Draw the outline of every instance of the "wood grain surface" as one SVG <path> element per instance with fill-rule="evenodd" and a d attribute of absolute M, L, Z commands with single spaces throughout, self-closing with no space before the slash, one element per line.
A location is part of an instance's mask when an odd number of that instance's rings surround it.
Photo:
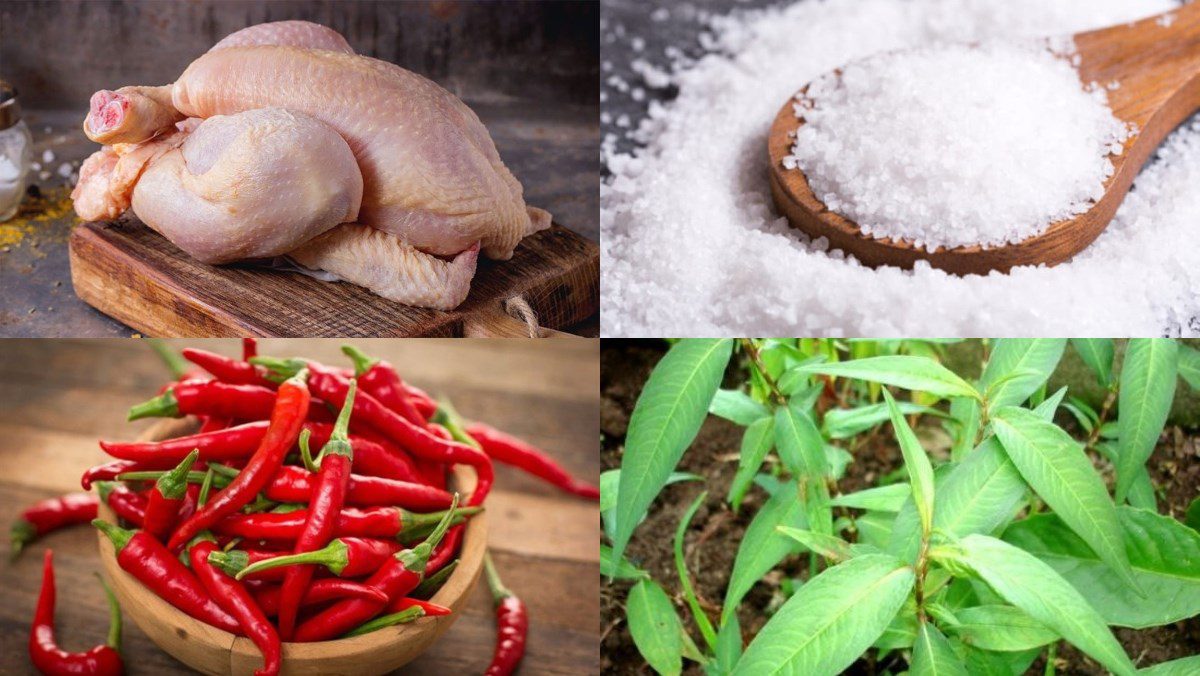
<path fill-rule="evenodd" d="M 77 295 L 89 305 L 151 336 L 462 336 L 500 308 L 506 300 L 519 296 L 529 303 L 540 325 L 554 330 L 577 323 L 599 311 L 599 246 L 558 225 L 526 238 L 508 261 L 481 260 L 467 300 L 452 312 L 418 308 L 387 300 L 355 284 L 324 282 L 296 272 L 285 272 L 246 265 L 214 266 L 198 262 L 129 215 L 128 220 L 117 223 L 83 223 L 72 231 L 69 242 L 72 283 Z"/>
<path fill-rule="evenodd" d="M 1080 77 L 1084 83 L 1119 83 L 1119 88 L 1107 93 L 1114 116 L 1137 127 L 1138 133 L 1125 143 L 1123 152 L 1112 159 L 1115 171 L 1104 184 L 1105 194 L 1089 210 L 1073 218 L 1053 223 L 1041 234 L 1010 245 L 988 248 L 978 246 L 942 247 L 931 253 L 904 240 L 877 239 L 863 234 L 856 222 L 826 208 L 813 192 L 802 169 L 785 169 L 782 158 L 789 156 L 798 124 L 791 99 L 784 104 L 773 122 L 768 140 L 771 191 L 775 204 L 792 225 L 814 238 L 827 237 L 831 247 L 843 250 L 869 266 L 891 265 L 910 269 L 918 260 L 955 274 L 986 274 L 994 269 L 1005 273 L 1014 266 L 1064 263 L 1091 244 L 1109 224 L 1144 163 L 1149 159 L 1165 137 L 1200 107 L 1200 4 L 1194 3 L 1170 12 L 1171 22 L 1157 17 L 1075 35 Z"/>
<path fill-rule="evenodd" d="M 124 422 L 126 408 L 153 395 L 168 375 L 146 344 L 128 340 L 7 340 L 0 351 L 0 451 L 4 469 L 0 479 L 0 522 L 10 523 L 27 503 L 80 488 L 77 479 L 85 468 L 106 459 L 95 443 L 99 439 L 133 439 L 154 421 Z M 494 424 L 543 447 L 575 473 L 593 482 L 598 480 L 597 442 L 599 374 L 597 341 L 461 340 L 360 340 L 354 344 L 397 365 L 404 377 L 416 385 L 450 397 L 462 414 Z M 598 547 L 591 535 L 596 523 L 596 504 L 564 496 L 537 480 L 499 465 L 496 488 L 488 500 L 490 549 L 505 580 L 530 606 L 531 628 L 522 675 L 598 672 Z M 0 612 L 0 674 L 34 674 L 25 647 L 40 579 L 43 548 L 54 548 L 59 594 L 58 612 L 59 642 L 72 651 L 102 642 L 108 625 L 104 597 L 91 574 L 100 568 L 93 528 L 79 527 L 57 532 L 30 546 L 20 560 L 0 562 L 0 586 L 6 594 Z M 490 596 L 482 582 L 475 589 L 463 615 L 437 644 L 398 673 L 481 673 L 490 660 L 495 633 Z M 160 650 L 126 617 L 125 654 L 129 674 L 190 673 L 188 669 Z M 343 363 L 339 340 L 264 340 L 259 351 L 265 355 L 304 355 L 331 363 Z M 240 349 L 234 340 L 171 341 L 233 355 Z"/>

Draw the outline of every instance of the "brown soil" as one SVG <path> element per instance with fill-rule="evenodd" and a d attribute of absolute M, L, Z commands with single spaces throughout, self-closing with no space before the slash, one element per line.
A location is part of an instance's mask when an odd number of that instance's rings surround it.
<path fill-rule="evenodd" d="M 699 634 L 682 599 L 670 544 L 684 511 L 702 490 L 709 495 L 697 512 L 685 539 L 685 557 L 699 601 L 713 620 L 718 615 L 739 542 L 754 513 L 765 501 L 765 493 L 756 487 L 748 493 L 740 513 L 734 514 L 724 500 L 735 472 L 742 428 L 710 415 L 678 469 L 703 476 L 706 482 L 684 482 L 665 487 L 627 548 L 627 557 L 646 571 L 671 594 L 690 634 L 699 642 Z M 628 419 L 645 380 L 668 346 L 662 341 L 605 340 L 601 352 L 601 398 L 602 465 L 605 470 L 619 467 Z M 1200 481 L 1200 435 L 1168 427 L 1150 463 L 1152 478 L 1159 491 L 1159 511 L 1179 518 L 1195 495 Z M 635 649 L 624 620 L 623 602 L 631 584 L 601 582 L 601 672 L 615 674 L 653 673 Z M 1200 653 L 1200 617 L 1172 624 L 1142 631 L 1118 629 L 1114 632 L 1136 664 L 1143 666 Z M 857 442 L 854 457 L 838 487 L 844 493 L 872 486 L 880 476 L 901 467 L 900 454 L 889 437 L 878 434 Z M 782 578 L 807 576 L 797 560 L 787 560 L 747 594 L 738 612 L 745 639 L 750 640 L 784 599 L 779 587 Z M 1065 642 L 1058 643 L 1057 674 L 1097 676 L 1108 672 Z M 874 674 L 904 668 L 903 658 L 895 657 L 878 663 L 862 658 L 845 673 Z M 736 386 L 744 377 L 744 371 L 732 365 L 725 377 L 725 387 Z M 1028 673 L 1043 674 L 1045 657 L 1039 657 Z M 685 674 L 703 674 L 697 664 L 685 660 Z M 918 433 L 938 434 L 938 430 L 929 428 Z"/>

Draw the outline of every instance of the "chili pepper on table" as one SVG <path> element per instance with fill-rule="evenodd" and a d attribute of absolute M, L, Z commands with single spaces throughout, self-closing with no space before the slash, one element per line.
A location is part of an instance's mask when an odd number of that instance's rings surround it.
<path fill-rule="evenodd" d="M 441 587 L 457 567 L 460 561 L 456 559 L 434 572 L 427 566 L 427 574 L 421 582 L 408 596 L 419 599 L 430 599 Z"/>
<path fill-rule="evenodd" d="M 445 463 L 467 464 L 475 469 L 477 477 L 476 486 L 466 504 L 471 506 L 480 505 L 489 491 L 493 481 L 491 460 L 481 451 L 465 444 L 439 438 L 424 427 L 413 424 L 369 395 L 361 394 L 352 402 L 355 419 L 385 435 L 419 459 Z M 314 362 L 311 366 L 308 382 L 314 394 L 336 406 L 344 405 L 348 384 L 344 379 L 333 371 Z M 310 364 L 299 360 L 286 360 L 258 357 L 251 361 L 281 374 L 294 373 Z"/>
<path fill-rule="evenodd" d="M 183 356 L 212 375 L 217 380 L 228 384 L 258 385 L 272 387 L 272 383 L 264 377 L 263 371 L 248 362 L 232 359 L 219 354 L 199 349 L 187 348 L 182 351 Z"/>
<path fill-rule="evenodd" d="M 199 450 L 193 450 L 180 464 L 157 480 L 150 490 L 142 529 L 161 541 L 168 536 L 180 517 L 180 510 L 188 489 L 187 474 L 199 454 Z"/>
<path fill-rule="evenodd" d="M 584 498 L 598 501 L 600 495 L 598 487 L 575 478 L 560 465 L 539 449 L 519 439 L 480 422 L 475 422 L 466 426 L 465 431 L 480 444 L 484 452 L 494 460 L 519 468 L 552 484 L 565 491 Z"/>
<path fill-rule="evenodd" d="M 447 616 L 453 613 L 450 608 L 419 599 L 410 597 L 398 597 L 388 605 L 386 612 L 390 614 L 398 613 L 412 607 L 420 607 L 424 612 L 424 616 Z"/>
<path fill-rule="evenodd" d="M 311 397 L 302 372 L 281 385 L 270 416 L 270 425 L 259 446 L 244 468 L 234 480 L 201 510 L 180 525 L 170 538 L 168 548 L 176 552 L 196 534 L 211 527 L 222 518 L 237 511 L 255 498 L 282 464 L 283 459 L 296 441 L 308 412 Z"/>
<path fill-rule="evenodd" d="M 353 451 L 347 435 L 357 384 L 351 381 L 346 399 L 335 424 L 329 440 L 323 447 L 316 459 L 310 457 L 306 434 L 302 433 L 299 440 L 305 465 L 315 472 L 307 516 L 293 550 L 295 556 L 325 547 L 333 537 L 344 502 L 350 479 Z M 315 568 L 310 565 L 293 565 L 287 571 L 282 588 L 278 618 L 280 635 L 286 640 L 291 639 L 304 590 L 311 580 Z"/>
<path fill-rule="evenodd" d="M 184 382 L 172 386 L 160 395 L 132 407 L 127 415 L 130 421 L 148 417 L 181 417 L 185 415 L 208 415 L 251 420 L 267 419 L 275 404 L 276 393 L 268 388 L 256 385 L 238 385 L 214 381 Z"/>
<path fill-rule="evenodd" d="M 111 540 L 116 551 L 118 564 L 153 592 L 173 606 L 193 617 L 221 629 L 234 633 L 240 633 L 240 624 L 225 612 L 208 594 L 202 585 L 188 568 L 157 540 L 142 530 L 133 531 L 117 527 L 101 519 L 95 519 L 92 523 Z"/>
<path fill-rule="evenodd" d="M 425 420 L 411 403 L 405 390 L 401 379 L 392 365 L 385 361 L 369 357 L 354 346 L 344 345 L 341 350 L 353 361 L 357 380 L 363 392 L 370 394 L 383 404 L 401 415 L 414 424 L 423 425 Z"/>
<path fill-rule="evenodd" d="M 147 499 L 130 490 L 119 483 L 104 481 L 96 483 L 100 501 L 104 501 L 119 518 L 140 528 L 144 522 Z"/>
<path fill-rule="evenodd" d="M 29 639 L 29 654 L 34 666 L 44 674 L 66 675 L 71 674 L 98 676 L 114 676 L 124 673 L 123 662 L 120 655 L 121 619 L 120 609 L 114 596 L 102 579 L 100 581 L 106 594 L 110 609 L 110 628 L 107 643 L 82 653 L 69 653 L 58 647 L 54 634 L 56 593 L 52 551 L 47 549 L 44 556 L 43 580 Z"/>
<path fill-rule="evenodd" d="M 25 509 L 11 527 L 10 534 L 12 553 L 14 560 L 20 553 L 25 545 L 55 530 L 72 525 L 88 523 L 96 517 L 99 500 L 96 496 L 86 493 L 73 493 L 39 501 Z"/>
<path fill-rule="evenodd" d="M 504 586 L 496 570 L 489 554 L 485 552 L 485 571 L 489 587 L 492 593 L 496 611 L 497 629 L 497 641 L 492 661 L 484 676 L 506 676 L 512 673 L 524 655 L 528 625 L 527 610 L 522 600 Z"/>
<path fill-rule="evenodd" d="M 426 535 L 445 515 L 449 514 L 449 510 L 427 513 L 417 513 L 395 507 L 371 507 L 362 509 L 346 508 L 336 515 L 334 531 L 337 537 L 390 538 L 399 538 L 406 541 Z M 213 530 L 221 535 L 234 536 L 252 540 L 292 541 L 298 539 L 310 512 L 307 508 L 283 513 L 232 514 L 213 525 Z M 462 523 L 467 517 L 481 512 L 480 506 L 455 509 L 452 523 Z"/>
<path fill-rule="evenodd" d="M 305 591 L 300 601 L 300 606 L 311 606 L 347 598 L 356 598 L 383 603 L 387 603 L 387 597 L 379 589 L 354 581 L 337 578 L 325 578 L 313 581 Z M 280 596 L 283 590 L 280 586 L 274 585 L 254 592 L 255 600 L 267 616 L 276 616 L 279 611 Z"/>
<path fill-rule="evenodd" d="M 449 525 L 452 508 L 426 541 L 412 548 L 403 550 L 388 558 L 380 568 L 366 580 L 366 584 L 382 590 L 389 599 L 404 596 L 414 589 L 420 582 L 433 547 L 440 541 Z M 357 599 L 347 599 L 334 604 L 311 617 L 297 627 L 293 640 L 301 642 L 326 640 L 340 636 L 356 628 L 380 612 L 385 604 Z M 458 498 L 456 494 L 452 506 L 457 506 Z"/>
<path fill-rule="evenodd" d="M 190 545 L 189 556 L 191 567 L 203 586 L 222 608 L 236 619 L 247 637 L 251 639 L 263 654 L 263 667 L 255 671 L 256 676 L 267 676 L 279 673 L 281 664 L 281 639 L 274 627 L 246 588 L 240 583 L 208 563 L 208 556 L 217 550 L 212 536 L 202 532 Z"/>

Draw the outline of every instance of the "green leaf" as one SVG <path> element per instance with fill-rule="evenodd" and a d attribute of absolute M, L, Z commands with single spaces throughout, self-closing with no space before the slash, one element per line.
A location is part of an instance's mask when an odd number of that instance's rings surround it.
<path fill-rule="evenodd" d="M 957 613 L 959 624 L 948 629 L 965 643 L 981 649 L 995 651 L 1023 651 L 1033 649 L 1058 640 L 1059 635 L 1031 617 L 1021 609 L 1012 606 L 994 605 L 984 605 L 964 608 Z"/>
<path fill-rule="evenodd" d="M 1004 599 L 1064 638 L 1118 675 L 1125 676 L 1135 671 L 1132 663 L 1101 617 L 1076 590 L 1048 565 L 1022 549 L 988 536 L 974 534 L 962 538 L 955 546 L 936 546 L 930 551 L 933 558 L 954 570 L 970 571 L 983 580 Z"/>
<path fill-rule="evenodd" d="M 811 551 L 825 558 L 838 562 L 844 561 L 853 557 L 851 544 L 835 536 L 818 533 L 812 531 L 781 526 L 776 529 L 782 534 L 795 540 Z"/>
<path fill-rule="evenodd" d="M 684 541 L 687 529 L 695 513 L 707 497 L 707 491 L 702 491 L 692 503 L 686 511 L 677 528 L 674 539 L 674 557 L 676 568 L 684 595 L 698 627 L 710 650 L 715 650 L 716 644 L 716 634 L 709 619 L 700 606 L 688 573 L 684 556 Z"/>
<path fill-rule="evenodd" d="M 875 510 L 887 512 L 897 512 L 912 494 L 911 486 L 906 483 L 901 483 L 867 489 L 853 493 L 836 496 L 831 500 L 831 504 L 835 506 L 851 507 L 866 510 Z"/>
<path fill-rule="evenodd" d="M 823 439 L 808 414 L 789 405 L 777 409 L 775 413 L 775 444 L 782 461 L 787 469 L 794 474 L 813 478 L 822 478 L 829 474 L 825 456 Z"/>
<path fill-rule="evenodd" d="M 660 674 L 667 675 L 681 674 L 683 645 L 681 623 L 668 596 L 661 587 L 651 580 L 646 579 L 638 582 L 630 591 L 626 604 L 627 618 L 631 635 L 636 646 L 648 664 Z"/>
<path fill-rule="evenodd" d="M 650 577 L 647 572 L 636 567 L 626 559 L 622 558 L 618 561 L 613 558 L 611 547 L 601 543 L 600 550 L 600 561 L 601 575 L 608 578 L 617 579 L 641 579 Z"/>
<path fill-rule="evenodd" d="M 931 533 L 934 507 L 934 488 L 933 471 L 928 456 L 900 411 L 890 393 L 885 389 L 883 395 L 889 407 L 891 420 L 900 445 L 906 468 L 909 475 L 914 499 L 922 527 L 922 532 L 927 536 Z"/>
<path fill-rule="evenodd" d="M 924 622 L 920 624 L 916 642 L 914 647 L 911 667 L 909 672 L 910 676 L 967 676 L 968 672 L 958 656 L 954 652 L 945 636 L 931 622 Z"/>
<path fill-rule="evenodd" d="M 972 676 L 1022 676 L 1027 673 L 1031 665 L 1041 653 L 1041 649 L 1035 649 L 1023 652 L 996 652 L 981 650 L 963 643 L 955 637 L 950 639 L 953 647 L 963 660 L 965 665 Z"/>
<path fill-rule="evenodd" d="M 1031 339 L 1006 338 L 997 340 L 981 379 L 980 386 L 989 389 L 988 404 L 990 409 L 1022 403 L 1048 380 L 1060 360 L 1066 345 L 1066 339 Z"/>
<path fill-rule="evenodd" d="M 919 622 L 916 613 L 915 601 L 910 594 L 890 623 L 871 646 L 881 651 L 899 650 L 911 648 L 915 644 L 918 633 Z"/>
<path fill-rule="evenodd" d="M 679 461 L 685 448 L 692 442 L 707 414 L 707 410 L 720 383 L 731 354 L 732 341 L 687 339 L 676 343 L 655 367 L 637 401 L 629 423 L 616 506 L 613 545 L 616 558 L 621 556 L 636 526 L 664 485 L 666 480 Z"/>
<path fill-rule="evenodd" d="M 728 500 L 735 511 L 739 510 L 742 501 L 754 478 L 771 448 L 774 440 L 774 417 L 768 416 L 759 419 L 750 424 L 743 433 L 738 468 L 729 490 Z"/>
<path fill-rule="evenodd" d="M 1194 390 L 1200 391 L 1200 351 L 1184 345 L 1180 345 L 1178 349 L 1178 363 L 1177 367 L 1179 374 L 1187 383 Z"/>
<path fill-rule="evenodd" d="M 762 418 L 770 415 L 770 411 L 762 404 L 756 401 L 747 394 L 738 390 L 718 389 L 709 406 L 709 413 L 728 420 L 742 426 L 747 426 Z"/>
<path fill-rule="evenodd" d="M 952 398 L 950 405 L 950 414 L 953 420 L 960 424 L 954 432 L 954 443 L 951 450 L 951 459 L 955 461 L 961 460 L 975 445 L 981 423 L 981 411 L 980 402 L 974 399 L 962 397 Z"/>
<path fill-rule="evenodd" d="M 1185 523 L 1195 531 L 1200 532 L 1200 497 L 1191 502 L 1185 513 Z"/>
<path fill-rule="evenodd" d="M 1029 485 L 1125 582 L 1137 589 L 1117 521 L 1116 510 L 1103 483 L 1080 445 L 1060 428 L 1025 409 L 1004 406 L 993 413 L 993 428 L 1008 456 Z"/>
<path fill-rule="evenodd" d="M 1137 628 L 1156 626 L 1200 615 L 1200 534 L 1175 520 L 1146 510 L 1123 506 L 1117 509 L 1118 519 L 1134 576 L 1147 595 L 1140 597 L 1111 575 L 1110 570 L 1087 545 L 1057 517 L 1051 514 L 1037 515 L 1014 523 L 1006 529 L 1003 538 L 1042 560 L 1083 593 L 1108 624 Z"/>
<path fill-rule="evenodd" d="M 877 511 L 869 511 L 856 519 L 855 523 L 858 533 L 858 543 L 872 545 L 882 549 L 887 547 L 890 538 L 892 534 L 893 525 L 897 514 Z"/>
<path fill-rule="evenodd" d="M 980 395 L 970 384 L 934 360 L 924 357 L 902 356 L 884 356 L 827 364 L 809 364 L 797 368 L 808 373 L 817 373 L 847 378 L 853 378 L 895 386 L 906 389 L 923 391 L 941 397 L 965 396 L 979 399 Z"/>
<path fill-rule="evenodd" d="M 780 486 L 778 490 L 757 513 L 747 529 L 738 548 L 726 593 L 722 615 L 722 623 L 726 622 L 745 595 L 758 580 L 782 560 L 793 548 L 793 541 L 776 531 L 778 526 L 807 527 L 805 504 L 799 499 L 797 482 L 789 482 Z"/>
<path fill-rule="evenodd" d="M 1195 674 L 1200 673 L 1200 655 L 1196 655 L 1189 657 L 1181 658 L 1142 669 L 1137 672 L 1140 676 L 1195 676 Z"/>
<path fill-rule="evenodd" d="M 620 477 L 620 469 L 613 469 L 602 473 L 600 479 L 600 512 L 603 529 L 606 536 L 610 541 L 614 540 L 614 528 L 615 524 L 614 511 L 616 504 L 616 498 Z M 676 471 L 671 473 L 664 484 L 664 486 L 683 481 L 704 481 L 703 477 L 693 473 Z M 644 518 L 643 514 L 643 519 L 639 519 L 639 524 Z"/>
<path fill-rule="evenodd" d="M 1067 392 L 1067 387 L 1063 386 L 1052 395 L 1044 400 L 1033 409 L 1033 412 L 1047 421 L 1053 421 L 1056 412 Z"/>
<path fill-rule="evenodd" d="M 721 627 L 718 634 L 714 665 L 713 676 L 725 676 L 732 673 L 734 668 L 742 653 L 742 636 L 739 622 L 735 612 Z"/>
<path fill-rule="evenodd" d="M 1114 355 L 1114 341 L 1110 339 L 1094 339 L 1072 338 L 1071 343 L 1082 360 L 1097 376 L 1100 385 L 1106 388 L 1112 381 L 1112 371 Z"/>
<path fill-rule="evenodd" d="M 823 433 L 830 439 L 843 439 L 852 437 L 889 419 L 889 412 L 886 403 L 879 403 L 848 409 L 833 409 L 827 412 L 822 421 Z M 945 414 L 937 409 L 908 402 L 899 402 L 898 406 L 904 415 L 925 414 L 945 417 Z"/>
<path fill-rule="evenodd" d="M 811 676 L 836 675 L 849 666 L 880 636 L 902 605 L 912 588 L 915 577 L 912 570 L 893 557 L 885 555 L 866 555 L 829 568 L 810 580 L 780 608 L 754 639 L 738 664 L 734 674 L 757 676 L 788 674 Z"/>
<path fill-rule="evenodd" d="M 1120 456 L 1117 466 L 1117 485 L 1115 497 L 1117 503 L 1124 502 L 1135 477 L 1153 451 L 1167 419 L 1176 387 L 1177 343 L 1170 339 L 1130 339 L 1121 370 L 1118 409 L 1118 437 Z"/>

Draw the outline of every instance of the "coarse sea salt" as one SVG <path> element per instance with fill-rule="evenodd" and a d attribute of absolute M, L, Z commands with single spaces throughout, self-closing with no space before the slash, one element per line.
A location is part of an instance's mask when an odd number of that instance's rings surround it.
<path fill-rule="evenodd" d="M 605 336 L 798 335 L 943 336 L 1014 335 L 1200 335 L 1200 130 L 1195 120 L 1173 133 L 1138 178 L 1113 222 L 1091 247 L 1061 266 L 1016 268 L 1009 274 L 957 277 L 923 266 L 909 272 L 894 268 L 869 269 L 788 227 L 771 204 L 767 178 L 766 135 L 777 109 L 805 83 L 848 62 L 880 52 L 942 43 L 1031 38 L 1069 33 L 1130 21 L 1178 6 L 1167 0 L 827 0 L 711 18 L 707 27 L 719 50 L 674 67 L 670 82 L 679 88 L 677 97 L 666 105 L 654 102 L 631 135 L 641 146 L 634 157 L 617 152 L 607 138 L 602 154 L 611 173 L 601 186 L 602 332 Z"/>
<path fill-rule="evenodd" d="M 929 250 L 979 244 L 990 246 L 1019 242 L 1045 231 L 1050 224 L 1086 212 L 1103 193 L 1103 183 L 1115 171 L 1108 154 L 1129 137 L 1129 129 L 1108 109 L 1106 90 L 1096 85 L 1085 90 L 1070 59 L 1073 53 L 1056 53 L 1043 41 L 994 41 L 981 44 L 948 44 L 879 54 L 851 63 L 812 82 L 793 105 L 799 121 L 791 156 L 784 160 L 785 167 L 803 169 L 815 194 L 832 210 L 852 219 L 868 237 L 904 240 Z"/>

